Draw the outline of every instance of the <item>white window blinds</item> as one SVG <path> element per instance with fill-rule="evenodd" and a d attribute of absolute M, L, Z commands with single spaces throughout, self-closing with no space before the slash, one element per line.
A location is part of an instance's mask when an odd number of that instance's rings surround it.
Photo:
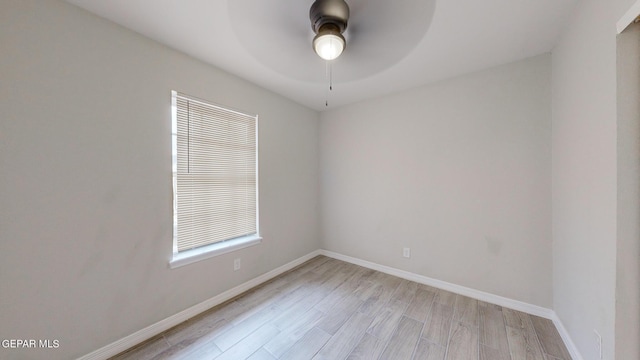
<path fill-rule="evenodd" d="M 173 110 L 173 133 L 174 219 L 174 253 L 245 236 L 257 234 L 257 116 L 251 116 L 217 106 L 177 92 L 172 92 Z"/>

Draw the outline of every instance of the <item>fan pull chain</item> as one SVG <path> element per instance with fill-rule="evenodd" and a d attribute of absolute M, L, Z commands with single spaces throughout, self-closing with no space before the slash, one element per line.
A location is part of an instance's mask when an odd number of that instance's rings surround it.
<path fill-rule="evenodd" d="M 330 62 L 328 62 L 329 74 L 329 91 L 332 91 L 332 67 Z"/>
<path fill-rule="evenodd" d="M 325 106 L 328 107 L 328 102 L 329 92 L 333 90 L 332 85 L 332 68 L 331 63 L 330 61 L 326 61 L 326 77 L 327 75 L 329 85 L 326 94 Z"/>

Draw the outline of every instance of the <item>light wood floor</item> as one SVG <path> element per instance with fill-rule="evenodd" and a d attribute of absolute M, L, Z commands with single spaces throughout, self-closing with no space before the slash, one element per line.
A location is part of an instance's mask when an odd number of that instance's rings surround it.
<path fill-rule="evenodd" d="M 249 359 L 253 360 L 272 359 L 367 359 L 490 360 L 572 360 L 552 322 L 548 320 L 441 290 L 326 257 L 319 256 L 284 274 L 228 302 L 224 303 L 111 359 L 190 359 Z"/>

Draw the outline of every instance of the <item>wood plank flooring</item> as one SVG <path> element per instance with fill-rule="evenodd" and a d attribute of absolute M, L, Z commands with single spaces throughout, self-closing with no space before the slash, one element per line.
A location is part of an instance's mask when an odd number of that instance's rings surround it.
<path fill-rule="evenodd" d="M 116 360 L 168 359 L 173 360 L 247 359 L 258 360 L 291 359 L 369 360 L 373 359 L 480 360 L 572 360 L 552 321 L 480 301 L 323 256 L 319 256 L 290 271 L 112 358 Z"/>

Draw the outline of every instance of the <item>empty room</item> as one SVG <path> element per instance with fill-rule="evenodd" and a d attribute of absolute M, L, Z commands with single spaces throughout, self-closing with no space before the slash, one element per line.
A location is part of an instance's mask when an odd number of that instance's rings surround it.
<path fill-rule="evenodd" d="M 0 359 L 221 359 L 640 360 L 640 26 L 639 0 L 398 0 L 227 0 L 0 0 Z"/>

